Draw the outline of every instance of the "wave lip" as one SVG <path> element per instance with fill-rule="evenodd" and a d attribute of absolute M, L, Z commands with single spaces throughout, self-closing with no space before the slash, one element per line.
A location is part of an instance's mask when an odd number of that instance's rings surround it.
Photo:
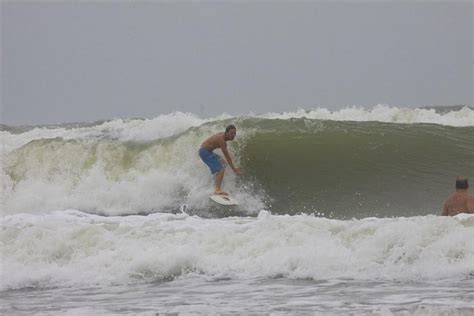
<path fill-rule="evenodd" d="M 459 127 L 466 126 L 474 126 L 474 109 L 467 106 L 441 107 L 403 108 L 393 107 L 386 105 L 380 104 L 371 108 L 357 107 L 355 106 L 347 107 L 337 111 L 331 111 L 325 108 L 318 108 L 311 110 L 306 110 L 302 109 L 293 112 L 277 113 L 269 113 L 258 115 L 262 118 L 277 119 L 306 118 L 311 119 L 343 121 L 355 121 L 364 122 L 373 121 L 389 123 L 409 124 L 420 123 L 428 123 Z"/>
<path fill-rule="evenodd" d="M 202 119 L 191 113 L 174 112 L 168 114 L 160 115 L 152 119 L 131 119 L 127 120 L 119 119 L 89 123 L 67 123 L 58 125 L 22 126 L 16 126 L 0 125 L 1 151 L 7 153 L 34 140 L 60 138 L 67 139 L 112 139 L 122 141 L 151 141 L 176 135 L 192 127 L 196 127 L 209 122 L 225 121 L 233 117 L 225 113 L 212 118 Z M 410 108 L 399 108 L 386 105 L 377 105 L 371 108 L 357 107 L 349 107 L 336 111 L 331 111 L 325 108 L 318 108 L 311 110 L 300 109 L 296 111 L 280 113 L 249 114 L 237 117 L 239 121 L 241 117 L 254 118 L 281 119 L 286 120 L 296 118 L 304 118 L 320 120 L 351 121 L 374 121 L 394 123 L 428 123 L 460 127 L 465 126 L 474 126 L 474 108 L 466 106 Z"/>
<path fill-rule="evenodd" d="M 63 124 L 55 126 L 38 126 L 22 127 L 17 130 L 15 127 L 4 126 L 0 131 L 0 136 L 2 140 L 1 147 L 2 152 L 7 153 L 28 143 L 35 140 L 60 138 L 66 140 L 103 140 L 131 141 L 146 142 L 169 137 L 180 133 L 191 127 L 198 126 L 208 121 L 200 118 L 190 113 L 175 112 L 150 119 L 132 119 L 128 120 L 118 119 L 107 121 L 102 121 L 90 124 Z"/>

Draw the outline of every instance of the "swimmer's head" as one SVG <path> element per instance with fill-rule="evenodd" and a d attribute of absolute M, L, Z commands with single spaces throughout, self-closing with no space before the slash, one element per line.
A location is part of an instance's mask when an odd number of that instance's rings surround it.
<path fill-rule="evenodd" d="M 468 179 L 465 177 L 460 176 L 456 178 L 456 189 L 467 189 L 469 188 Z"/>

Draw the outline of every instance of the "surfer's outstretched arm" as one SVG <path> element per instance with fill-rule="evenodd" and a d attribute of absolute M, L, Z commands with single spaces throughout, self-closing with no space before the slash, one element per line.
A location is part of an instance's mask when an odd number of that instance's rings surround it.
<path fill-rule="evenodd" d="M 235 173 L 236 175 L 240 175 L 241 173 L 240 168 L 236 168 L 233 163 L 232 159 L 227 149 L 227 146 L 224 142 L 224 146 L 221 148 L 224 155 L 227 161 L 227 162 L 232 169 Z"/>

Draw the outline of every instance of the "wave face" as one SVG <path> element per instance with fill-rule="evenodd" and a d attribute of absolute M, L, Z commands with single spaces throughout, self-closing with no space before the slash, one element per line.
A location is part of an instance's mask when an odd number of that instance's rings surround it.
<path fill-rule="evenodd" d="M 473 176 L 474 164 L 474 127 L 455 127 L 426 124 L 393 124 L 374 122 L 339 122 L 302 119 L 280 121 L 270 120 L 257 120 L 245 122 L 259 130 L 244 143 L 241 158 L 244 169 L 258 181 L 264 190 L 271 198 L 272 210 L 278 212 L 317 212 L 331 213 L 337 217 L 368 216 L 418 215 L 431 213 L 440 209 L 442 201 L 451 190 L 455 176 L 461 174 Z"/>
<path fill-rule="evenodd" d="M 238 129 L 237 139 L 229 145 L 234 159 L 246 173 L 239 179 L 228 171 L 223 186 L 242 202 L 235 214 L 256 214 L 263 209 L 279 214 L 313 213 L 340 219 L 351 218 L 439 214 L 442 202 L 453 189 L 455 176 L 464 175 L 474 180 L 474 110 L 465 107 L 439 113 L 434 109 L 401 109 L 379 105 L 371 110 L 349 108 L 334 112 L 323 109 L 278 114 L 272 113 L 234 117 L 227 115 L 209 119 L 202 119 L 188 113 L 174 113 L 149 120 L 116 120 L 92 124 L 18 128 L 2 126 L 2 166 L 0 177 L 2 188 L 2 209 L 6 214 L 75 210 L 106 215 L 124 215 L 180 211 L 185 207 L 187 212 L 210 217 L 221 216 L 207 197 L 212 190 L 212 180 L 206 166 L 200 160 L 197 153 L 200 143 L 211 134 L 219 132 L 228 124 L 235 124 Z"/>

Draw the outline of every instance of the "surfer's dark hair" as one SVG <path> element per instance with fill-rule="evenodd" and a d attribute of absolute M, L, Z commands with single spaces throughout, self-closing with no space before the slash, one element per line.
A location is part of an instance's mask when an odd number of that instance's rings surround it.
<path fill-rule="evenodd" d="M 456 189 L 467 189 L 469 188 L 468 179 L 463 177 L 460 177 L 456 179 Z"/>
<path fill-rule="evenodd" d="M 236 127 L 235 126 L 231 124 L 232 125 L 228 125 L 225 130 L 225 132 L 228 132 L 229 130 L 236 129 Z"/>

